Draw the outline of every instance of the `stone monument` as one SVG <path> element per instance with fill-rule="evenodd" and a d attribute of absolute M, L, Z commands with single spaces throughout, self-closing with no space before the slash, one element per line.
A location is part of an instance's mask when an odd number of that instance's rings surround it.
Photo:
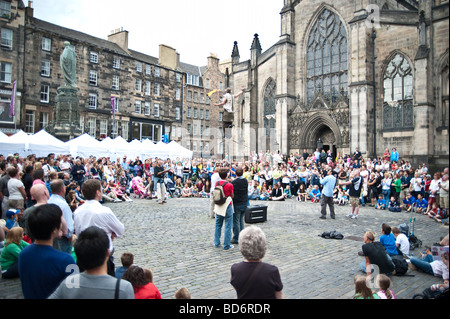
<path fill-rule="evenodd" d="M 60 64 L 64 80 L 64 85 L 59 87 L 57 90 L 56 105 L 54 114 L 53 123 L 48 128 L 49 133 L 63 141 L 67 141 L 81 135 L 80 121 L 80 113 L 79 102 L 77 94 L 78 90 L 77 85 L 76 67 L 77 61 L 75 50 L 73 46 L 66 40 L 64 50 L 60 57 Z"/>

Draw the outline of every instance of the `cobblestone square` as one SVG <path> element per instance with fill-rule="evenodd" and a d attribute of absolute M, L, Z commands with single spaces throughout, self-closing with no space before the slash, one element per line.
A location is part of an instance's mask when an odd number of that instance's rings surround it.
<path fill-rule="evenodd" d="M 193 299 L 236 299 L 235 291 L 229 282 L 231 265 L 243 260 L 237 245 L 232 251 L 224 251 L 213 246 L 214 228 L 214 219 L 209 218 L 209 199 L 195 198 L 170 198 L 166 204 L 160 205 L 154 200 L 136 199 L 132 202 L 107 204 L 125 225 L 126 233 L 122 238 L 115 240 L 115 261 L 116 267 L 120 266 L 120 257 L 123 252 L 132 252 L 135 256 L 135 264 L 152 269 L 155 284 L 160 291 L 164 299 L 174 299 L 174 293 L 183 286 L 190 291 Z M 267 238 L 267 252 L 263 261 L 275 265 L 279 268 L 283 285 L 283 299 L 350 299 L 354 292 L 353 278 L 362 273 L 358 268 L 363 258 L 357 254 L 361 249 L 363 233 L 369 230 L 375 231 L 378 240 L 382 222 L 395 227 L 402 223 L 409 223 L 411 214 L 376 210 L 370 207 L 360 207 L 360 218 L 354 220 L 346 217 L 350 210 L 349 206 L 336 206 L 336 219 L 319 220 L 321 204 L 298 202 L 292 198 L 283 202 L 250 202 L 268 204 L 268 221 L 257 224 L 265 233 Z M 393 289 L 399 299 L 409 299 L 429 286 L 443 280 L 415 270 L 409 270 L 408 274 L 415 276 L 392 276 Z M 437 223 L 425 216 L 415 214 L 415 235 L 423 241 L 423 245 L 430 245 L 438 241 L 448 233 L 448 227 Z M 0 298 L 23 298 L 19 280 L 0 280 Z M 345 236 L 343 240 L 325 239 L 318 237 L 323 231 L 337 230 Z M 412 251 L 416 257 L 423 247 Z"/>

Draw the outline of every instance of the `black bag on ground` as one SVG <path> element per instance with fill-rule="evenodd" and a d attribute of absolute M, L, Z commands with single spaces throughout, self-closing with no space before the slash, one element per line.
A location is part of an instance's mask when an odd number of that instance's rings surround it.
<path fill-rule="evenodd" d="M 395 266 L 395 275 L 400 276 L 402 276 L 406 274 L 408 270 L 409 267 L 408 264 L 405 259 L 401 256 L 391 256 L 392 260 Z"/>
<path fill-rule="evenodd" d="M 345 237 L 342 234 L 334 230 L 330 231 L 324 232 L 320 235 L 319 236 L 326 239 L 342 239 Z"/>

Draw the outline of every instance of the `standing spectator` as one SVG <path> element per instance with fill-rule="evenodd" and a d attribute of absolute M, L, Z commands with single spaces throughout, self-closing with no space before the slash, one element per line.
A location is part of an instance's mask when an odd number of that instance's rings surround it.
<path fill-rule="evenodd" d="M 5 173 L 0 179 L 0 199 L 2 204 L 1 206 L 2 214 L 0 217 L 2 219 L 4 219 L 9 208 L 9 202 L 8 204 L 9 198 L 8 183 L 10 179 L 10 177 L 8 173 L 9 171 L 15 169 L 14 167 L 10 166 L 5 169 Z"/>
<path fill-rule="evenodd" d="M 47 204 L 49 197 L 49 195 L 48 190 L 46 186 L 41 184 L 37 184 L 31 187 L 30 194 L 35 199 L 36 203 L 32 206 L 26 209 L 25 210 L 22 217 L 21 222 L 24 229 L 25 234 L 33 241 L 34 241 L 28 227 L 27 220 L 30 213 L 35 210 L 39 206 Z"/>
<path fill-rule="evenodd" d="M 18 264 L 19 275 L 21 279 L 22 291 L 25 299 L 46 299 L 56 289 L 62 280 L 66 278 L 69 273 L 68 270 L 75 266 L 75 261 L 71 255 L 57 250 L 53 248 L 53 241 L 61 235 L 62 211 L 57 205 L 50 204 L 40 206 L 29 215 L 28 220 L 28 226 L 34 239 L 34 243 L 24 248 L 19 255 Z"/>
<path fill-rule="evenodd" d="M 249 199 L 248 198 L 248 181 L 243 176 L 243 169 L 237 166 L 236 171 L 237 178 L 234 180 L 232 182 L 234 192 L 233 201 L 234 214 L 233 215 L 233 237 L 231 243 L 238 244 L 239 233 L 244 229 L 244 219 L 245 213 L 247 209 Z"/>
<path fill-rule="evenodd" d="M 223 250 L 233 249 L 235 247 L 231 243 L 232 230 L 233 220 L 233 214 L 232 199 L 234 195 L 233 184 L 227 182 L 226 180 L 228 173 L 228 169 L 221 169 L 219 173 L 221 180 L 218 181 L 216 185 L 219 185 L 223 187 L 223 192 L 226 199 L 225 203 L 221 205 L 215 204 L 215 208 L 214 210 L 216 215 L 215 230 L 214 243 L 215 247 L 220 247 L 220 239 L 223 225 L 225 221 L 224 232 Z"/>
<path fill-rule="evenodd" d="M 398 162 L 399 158 L 399 155 L 396 149 L 397 148 L 392 148 L 392 151 L 390 155 L 390 160 L 391 164 L 393 162 Z"/>
<path fill-rule="evenodd" d="M 107 264 L 109 252 L 109 238 L 102 229 L 92 226 L 87 228 L 79 235 L 75 244 L 75 250 L 78 265 L 85 271 L 83 272 L 70 275 L 67 279 L 62 281 L 58 287 L 48 299 L 134 299 L 134 294 L 132 285 L 127 281 L 118 279 L 108 275 L 107 270 Z"/>
<path fill-rule="evenodd" d="M 253 225 L 244 229 L 239 236 L 239 249 L 245 260 L 242 262 L 232 265 L 231 270 L 231 278 L 230 282 L 236 291 L 238 299 L 281 299 L 283 286 L 278 268 L 275 266 L 262 262 L 264 256 L 266 251 L 266 238 L 264 232 L 258 227 Z"/>
<path fill-rule="evenodd" d="M 214 172 L 211 176 L 211 184 L 210 203 L 210 217 L 213 218 L 215 217 L 214 208 L 215 207 L 214 200 L 212 192 L 213 192 L 216 186 L 216 184 L 220 179 L 219 173 L 220 169 L 220 167 L 218 166 L 216 166 Z"/>
<path fill-rule="evenodd" d="M 363 179 L 360 175 L 360 171 L 359 169 L 355 169 L 353 173 L 353 177 L 351 180 L 347 182 L 342 182 L 338 184 L 341 186 L 350 185 L 349 190 L 350 203 L 352 207 L 352 212 L 347 216 L 353 219 L 354 219 L 358 218 L 359 212 L 359 203 L 361 192 L 362 187 L 363 189 Z"/>
<path fill-rule="evenodd" d="M 67 227 L 67 232 L 64 232 L 60 238 L 55 239 L 54 247 L 59 250 L 70 254 L 72 250 L 72 235 L 74 231 L 74 225 L 72 211 L 70 207 L 65 198 L 66 194 L 65 186 L 63 181 L 59 179 L 52 181 L 50 186 L 52 194 L 48 200 L 48 204 L 55 204 L 60 208 L 63 213 L 64 219 L 66 223 Z"/>
<path fill-rule="evenodd" d="M 337 180 L 335 176 L 332 174 L 332 170 L 328 168 L 327 172 L 327 176 L 323 178 L 320 178 L 320 183 L 323 185 L 321 203 L 321 214 L 320 219 L 326 219 L 326 205 L 328 205 L 330 209 L 330 215 L 331 219 L 335 219 L 334 202 L 333 195 Z"/>
<path fill-rule="evenodd" d="M 439 199 L 440 207 L 441 209 L 445 209 L 448 214 L 449 206 L 449 199 L 448 195 L 449 191 L 449 177 L 447 173 L 442 176 L 442 180 L 440 184 L 439 182 L 439 189 L 440 187 L 439 194 Z"/>
<path fill-rule="evenodd" d="M 110 208 L 103 206 L 100 202 L 103 196 L 101 184 L 99 180 L 91 179 L 83 183 L 82 188 L 82 192 L 86 201 L 86 202 L 77 209 L 74 213 L 74 219 L 75 233 L 79 235 L 82 231 L 91 226 L 96 226 L 104 230 L 108 236 L 109 240 L 109 247 L 108 272 L 111 276 L 115 276 L 115 270 L 113 254 L 113 241 L 116 237 L 119 238 L 124 234 L 124 225 L 119 221 Z"/>
<path fill-rule="evenodd" d="M 25 190 L 27 197 L 26 203 L 25 204 L 25 208 L 31 207 L 34 203 L 34 202 L 31 197 L 30 190 L 33 184 L 32 171 L 33 173 L 33 166 L 30 165 L 26 166 L 25 171 L 21 179 L 24 185 Z"/>
<path fill-rule="evenodd" d="M 25 207 L 25 203 L 27 196 L 25 190 L 24 185 L 20 179 L 20 173 L 18 169 L 13 167 L 7 171 L 10 178 L 7 185 L 9 194 L 8 201 L 9 208 L 17 209 L 23 211 Z"/>
<path fill-rule="evenodd" d="M 72 168 L 71 173 L 73 180 L 75 180 L 80 186 L 83 184 L 85 175 L 86 172 L 84 167 L 81 163 L 81 161 L 80 159 L 76 159 L 75 164 Z"/>

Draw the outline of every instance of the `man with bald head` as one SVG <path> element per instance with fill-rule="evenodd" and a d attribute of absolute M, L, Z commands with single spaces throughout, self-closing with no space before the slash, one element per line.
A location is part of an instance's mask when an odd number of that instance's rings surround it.
<path fill-rule="evenodd" d="M 30 192 L 31 196 L 36 202 L 33 206 L 29 207 L 24 211 L 23 218 L 21 219 L 25 234 L 27 234 L 33 241 L 33 239 L 29 230 L 27 226 L 27 219 L 30 213 L 36 209 L 36 207 L 47 204 L 47 202 L 49 198 L 49 194 L 48 190 L 46 186 L 42 184 L 36 184 L 31 187 Z"/>

